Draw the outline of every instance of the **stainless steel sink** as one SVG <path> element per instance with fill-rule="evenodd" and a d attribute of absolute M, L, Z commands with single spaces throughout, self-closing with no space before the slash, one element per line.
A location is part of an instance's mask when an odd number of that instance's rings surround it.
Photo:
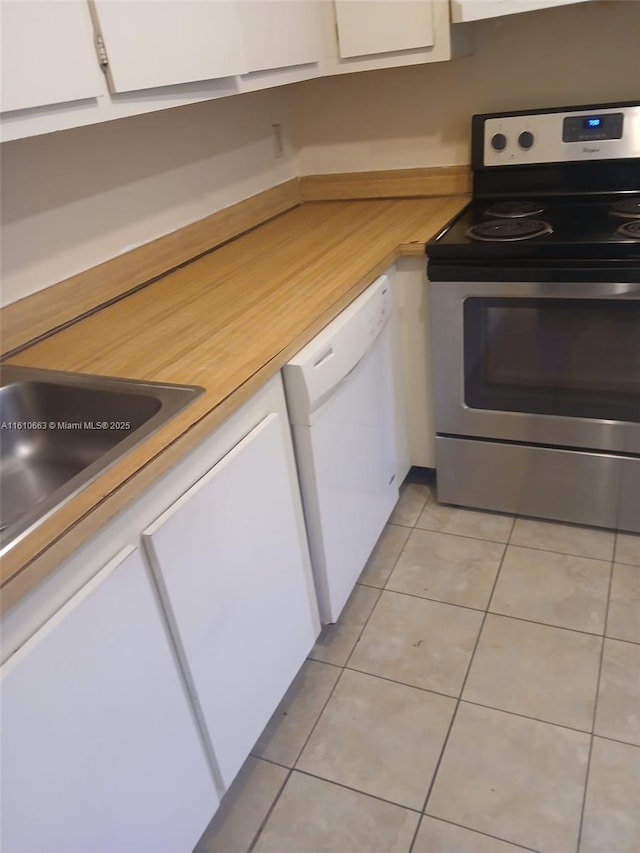
<path fill-rule="evenodd" d="M 24 535 L 122 456 L 201 394 L 204 389 L 194 386 L 174 385 L 0 365 L 0 553 L 4 553 Z"/>

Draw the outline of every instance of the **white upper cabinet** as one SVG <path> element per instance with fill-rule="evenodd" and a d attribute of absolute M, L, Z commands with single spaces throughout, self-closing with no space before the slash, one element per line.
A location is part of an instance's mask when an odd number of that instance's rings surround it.
<path fill-rule="evenodd" d="M 589 0 L 451 0 L 451 18 L 453 23 L 467 22 L 547 8 L 584 2 Z"/>
<path fill-rule="evenodd" d="M 327 0 L 323 4 L 325 11 L 323 26 L 323 59 L 321 65 L 323 75 L 340 74 L 448 60 L 454 57 L 468 54 L 473 47 L 468 26 L 451 27 L 449 0 Z"/>
<path fill-rule="evenodd" d="M 434 42 L 433 6 L 430 0 L 363 0 L 335 0 L 336 19 L 340 56 L 344 58 L 391 52 L 432 46 Z"/>
<path fill-rule="evenodd" d="M 92 23 L 86 0 L 2 0 L 1 9 L 2 41 L 0 109 L 5 112 L 63 103 L 96 97 L 102 90 L 104 85 L 94 49 Z"/>
<path fill-rule="evenodd" d="M 108 79 L 113 93 L 126 92 L 214 79 L 243 74 L 248 70 L 243 49 L 239 3 L 234 0 L 91 0 L 94 18 L 103 40 L 108 60 Z"/>
<path fill-rule="evenodd" d="M 2 0 L 2 85 L 0 101 L 2 141 L 41 134 L 323 76 L 445 60 L 471 52 L 468 27 L 451 27 L 449 0 Z"/>
<path fill-rule="evenodd" d="M 240 0 L 240 10 L 243 40 L 246 54 L 247 68 L 249 72 L 282 68 L 319 62 L 322 54 L 321 23 L 323 11 L 322 0 Z"/>

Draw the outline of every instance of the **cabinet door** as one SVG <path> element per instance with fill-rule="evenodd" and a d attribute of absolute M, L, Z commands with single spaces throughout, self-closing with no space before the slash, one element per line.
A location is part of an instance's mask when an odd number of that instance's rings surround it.
<path fill-rule="evenodd" d="M 0 109 L 5 112 L 96 97 L 105 89 L 93 44 L 93 31 L 88 7 L 85 0 L 2 0 L 2 57 L 1 61 L 2 81 Z"/>
<path fill-rule="evenodd" d="M 74 853 L 128 851 L 139 853 L 183 853 L 194 846 L 218 805 L 213 780 L 147 571 L 138 550 L 129 550 L 102 570 L 2 667 L 2 850 L 6 853 Z"/>
<path fill-rule="evenodd" d="M 304 575 L 308 561 L 297 518 L 284 445 L 281 420 L 275 413 L 268 416 L 143 534 L 163 597 L 175 627 L 178 644 L 226 787 L 231 782 L 313 644 L 316 634 Z"/>
<path fill-rule="evenodd" d="M 361 56 L 430 46 L 434 44 L 433 10 L 431 0 L 341 0 L 335 0 L 335 5 L 340 57 L 344 58 Z"/>
<path fill-rule="evenodd" d="M 243 73 L 247 70 L 242 46 L 238 3 L 233 0 L 92 0 L 95 18 L 105 44 L 108 58 L 108 73 L 110 85 L 114 92 L 124 92 L 219 78 Z"/>
<path fill-rule="evenodd" d="M 573 4 L 580 2 L 588 2 L 588 0 L 451 0 L 451 16 L 454 23 L 466 22 L 531 11 L 557 6 Z"/>
<path fill-rule="evenodd" d="M 252 72 L 318 62 L 322 54 L 321 28 L 322 24 L 322 0 L 244 0 L 240 4 L 243 38 L 247 60 L 248 71 Z"/>

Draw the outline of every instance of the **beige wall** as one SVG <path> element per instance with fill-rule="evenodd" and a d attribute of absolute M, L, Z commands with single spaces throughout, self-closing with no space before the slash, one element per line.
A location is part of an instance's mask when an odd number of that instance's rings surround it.
<path fill-rule="evenodd" d="M 238 96 L 2 144 L 2 304 L 6 304 L 215 211 L 297 175 L 295 153 L 290 143 L 290 119 L 285 89 Z M 282 122 L 285 138 L 285 157 L 276 160 L 270 124 Z"/>
<path fill-rule="evenodd" d="M 475 23 L 475 47 L 473 55 L 449 62 L 354 74 L 305 82 L 292 87 L 294 140 L 299 149 L 300 174 L 389 169 L 468 163 L 470 116 L 478 112 L 544 107 L 640 98 L 640 0 L 594 2 Z"/>
<path fill-rule="evenodd" d="M 420 166 L 468 162 L 469 115 L 478 111 L 640 98 L 640 0 L 608 0 L 475 24 L 476 44 L 474 55 L 452 62 L 347 75 L 213 101 L 3 144 L 2 149 L 2 301 L 4 305 L 298 174 Z M 271 123 L 282 122 L 285 135 L 285 158 L 274 159 Z"/>

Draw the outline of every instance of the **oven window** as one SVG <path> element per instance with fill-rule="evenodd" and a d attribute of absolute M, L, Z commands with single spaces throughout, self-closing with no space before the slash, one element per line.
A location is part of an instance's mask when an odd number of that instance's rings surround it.
<path fill-rule="evenodd" d="M 627 300 L 535 299 L 472 297 L 464 301 L 465 403 L 472 408 L 625 421 L 640 422 L 640 301 Z"/>

